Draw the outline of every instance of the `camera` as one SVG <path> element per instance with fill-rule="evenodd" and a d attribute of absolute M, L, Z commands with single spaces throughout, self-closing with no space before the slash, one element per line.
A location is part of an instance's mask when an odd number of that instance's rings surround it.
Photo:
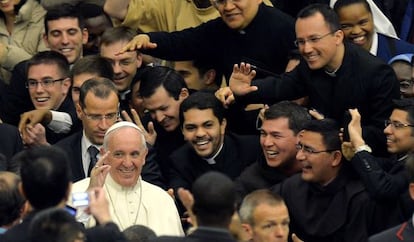
<path fill-rule="evenodd" d="M 86 192 L 75 192 L 77 193 L 72 193 L 72 205 L 75 207 L 85 207 L 89 205 L 89 194 Z"/>

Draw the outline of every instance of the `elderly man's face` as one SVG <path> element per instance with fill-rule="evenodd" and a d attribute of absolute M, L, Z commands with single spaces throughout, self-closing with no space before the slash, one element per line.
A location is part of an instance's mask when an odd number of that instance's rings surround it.
<path fill-rule="evenodd" d="M 232 29 L 237 30 L 241 30 L 247 27 L 256 15 L 257 14 L 260 3 L 262 3 L 262 0 L 211 0 L 212 3 L 219 12 L 224 22 Z"/>
<path fill-rule="evenodd" d="M 143 165 L 145 164 L 145 158 L 147 153 L 147 149 L 139 132 L 139 131 L 131 127 L 123 127 L 113 131 L 110 135 L 105 152 L 110 151 L 106 164 L 111 165 L 110 174 L 116 183 L 124 187 L 132 187 L 136 184 L 141 173 Z"/>

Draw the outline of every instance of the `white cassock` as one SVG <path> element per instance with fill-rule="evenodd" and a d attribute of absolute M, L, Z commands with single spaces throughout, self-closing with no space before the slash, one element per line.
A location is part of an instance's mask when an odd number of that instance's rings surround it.
<path fill-rule="evenodd" d="M 174 201 L 167 192 L 156 186 L 144 181 L 140 177 L 137 183 L 134 187 L 123 187 L 116 183 L 108 173 L 104 186 L 104 189 L 108 200 L 112 220 L 119 226 L 122 231 L 132 225 L 138 224 L 146 226 L 150 228 L 159 236 L 163 235 L 178 236 L 183 236 L 184 234 L 181 224 L 179 215 Z M 89 185 L 90 178 L 86 178 L 73 184 L 72 188 L 72 192 L 82 192 L 86 191 Z M 80 221 L 84 223 L 86 227 L 93 227 L 96 223 L 92 216 L 87 216 L 81 211 L 77 218 L 81 217 Z"/>

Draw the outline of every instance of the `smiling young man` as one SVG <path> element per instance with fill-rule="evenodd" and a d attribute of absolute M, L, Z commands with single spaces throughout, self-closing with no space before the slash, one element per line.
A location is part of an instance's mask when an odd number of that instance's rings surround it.
<path fill-rule="evenodd" d="M 75 110 L 69 94 L 68 96 L 71 82 L 69 76 L 69 65 L 67 59 L 60 53 L 53 51 L 46 51 L 44 52 L 40 52 L 32 57 L 27 64 L 28 68 L 26 86 L 32 102 L 36 110 L 44 110 L 47 112 L 57 111 L 65 113 L 64 119 L 69 119 L 64 121 L 68 122 L 76 119 Z M 27 125 L 21 129 L 23 141 L 30 146 L 41 145 L 49 143 L 54 143 L 67 135 L 68 134 L 55 132 L 51 123 L 44 127 L 42 124 L 38 123 L 33 125 Z"/>
<path fill-rule="evenodd" d="M 83 19 L 76 7 L 66 4 L 57 6 L 48 11 L 45 17 L 44 26 L 45 24 L 45 32 L 43 36 L 43 39 L 48 47 L 52 50 L 60 53 L 65 56 L 70 65 L 83 56 L 83 51 L 82 47 L 88 38 L 88 33 L 84 25 Z M 20 63 L 14 68 L 11 83 L 7 90 L 7 96 L 9 105 L 7 105 L 7 111 L 8 115 L 4 121 L 13 124 L 17 124 L 22 113 L 33 109 L 28 93 L 25 89 L 25 83 L 27 79 L 27 61 L 25 61 Z M 77 122 L 77 119 L 72 119 L 68 129 L 65 132 L 71 129 L 71 125 Z"/>
<path fill-rule="evenodd" d="M 297 149 L 296 151 L 297 135 L 303 128 L 303 124 L 310 120 L 310 116 L 305 108 L 291 101 L 283 101 L 269 107 L 264 113 L 264 117 L 260 128 L 260 143 L 262 150 L 256 162 L 245 169 L 235 182 L 238 195 L 242 198 L 249 193 L 257 189 L 268 188 L 276 184 L 281 182 L 288 177 L 301 171 L 300 162 L 296 159 Z"/>
<path fill-rule="evenodd" d="M 283 100 L 293 100 L 305 96 L 309 96 L 309 106 L 317 110 L 326 117 L 335 119 L 339 123 L 344 123 L 345 111 L 349 108 L 357 107 L 363 114 L 362 124 L 368 129 L 363 135 L 376 153 L 386 155 L 384 137 L 382 132 L 383 122 L 388 117 L 392 110 L 392 99 L 399 99 L 399 83 L 391 67 L 385 63 L 355 45 L 343 42 L 344 34 L 340 27 L 339 21 L 335 12 L 325 4 L 312 4 L 302 10 L 298 15 L 296 22 L 296 43 L 303 58 L 299 65 L 292 71 L 282 75 L 253 80 L 257 74 L 250 64 L 241 63 L 240 67 L 236 64 L 230 81 L 230 87 L 236 97 L 236 102 L 249 103 L 267 103 L 271 104 Z"/>
<path fill-rule="evenodd" d="M 384 228 L 402 223 L 411 216 L 414 210 L 414 207 L 408 195 L 407 188 L 409 181 L 405 171 L 405 164 L 409 153 L 414 152 L 414 100 L 410 98 L 406 99 L 398 100 L 394 100 L 394 109 L 389 118 L 385 122 L 384 134 L 386 135 L 387 151 L 393 155 L 389 158 L 376 157 L 371 154 L 371 148 L 365 142 L 361 134 L 364 130 L 360 125 L 360 116 L 357 110 L 350 110 L 352 117 L 350 125 L 348 126 L 351 145 L 356 154 L 349 160 L 372 197 L 377 200 L 386 205 L 390 213 L 385 223 Z"/>
<path fill-rule="evenodd" d="M 259 150 L 259 143 L 256 136 L 240 136 L 225 132 L 226 126 L 225 111 L 220 101 L 211 93 L 199 91 L 191 95 L 183 101 L 180 107 L 180 116 L 182 132 L 187 143 L 171 154 L 170 186 L 176 191 L 180 187 L 187 189 L 191 188 L 192 184 L 198 177 L 207 172 L 212 170 L 221 172 L 227 175 L 233 180 L 238 177 L 245 167 L 255 161 Z"/>

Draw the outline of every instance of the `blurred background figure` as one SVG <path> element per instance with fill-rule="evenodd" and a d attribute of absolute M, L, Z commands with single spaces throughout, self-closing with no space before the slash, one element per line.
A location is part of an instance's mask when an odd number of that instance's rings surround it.
<path fill-rule="evenodd" d="M 123 231 L 124 236 L 127 238 L 128 242 L 147 242 L 151 240 L 152 239 L 157 237 L 154 231 L 148 227 L 143 225 L 132 225 Z"/>
<path fill-rule="evenodd" d="M 407 98 L 414 97 L 413 82 L 414 78 L 413 59 L 413 55 L 412 53 L 409 53 L 405 54 L 400 54 L 394 57 L 388 61 L 388 63 L 394 70 L 399 81 L 400 85 L 400 89 L 401 97 L 403 98 Z"/>
<path fill-rule="evenodd" d="M 0 2 L 0 78 L 8 84 L 11 77 L 11 72 L 18 63 L 30 58 L 39 51 L 47 50 L 45 43 L 42 38 L 44 31 L 44 27 L 43 23 L 46 12 L 37 0 L 6 0 Z"/>

